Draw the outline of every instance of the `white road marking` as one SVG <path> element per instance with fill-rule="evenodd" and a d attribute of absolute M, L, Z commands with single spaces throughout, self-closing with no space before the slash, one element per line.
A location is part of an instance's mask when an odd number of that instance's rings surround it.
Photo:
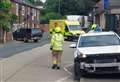
<path fill-rule="evenodd" d="M 0 82 L 4 82 L 3 71 L 3 62 L 0 62 Z"/>
<path fill-rule="evenodd" d="M 70 64 L 68 65 L 67 65 L 63 68 L 68 74 L 72 75 L 72 74 L 67 68 L 73 65 L 74 64 Z"/>
<path fill-rule="evenodd" d="M 70 75 L 68 76 L 67 76 L 56 81 L 54 82 L 62 82 L 66 80 L 72 76 L 72 73 L 66 68 L 72 66 L 74 64 L 70 64 L 68 65 L 67 65 L 63 68 L 65 72 L 66 72 Z"/>

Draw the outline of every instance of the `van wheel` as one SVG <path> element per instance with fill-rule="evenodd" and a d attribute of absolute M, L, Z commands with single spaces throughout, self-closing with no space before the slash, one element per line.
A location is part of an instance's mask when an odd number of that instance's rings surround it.
<path fill-rule="evenodd" d="M 18 38 L 14 38 L 14 40 L 18 41 Z"/>
<path fill-rule="evenodd" d="M 80 81 L 81 75 L 80 67 L 80 63 L 79 62 L 75 62 L 74 65 L 74 80 L 79 81 Z"/>

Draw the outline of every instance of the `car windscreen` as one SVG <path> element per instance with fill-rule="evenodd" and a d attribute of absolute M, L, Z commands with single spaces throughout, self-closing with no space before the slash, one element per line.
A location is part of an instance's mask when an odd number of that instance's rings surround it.
<path fill-rule="evenodd" d="M 95 36 L 83 36 L 80 38 L 78 47 L 88 47 L 101 46 L 107 46 L 116 45 L 120 45 L 120 41 L 118 37 L 115 35 L 99 35 Z"/>
<path fill-rule="evenodd" d="M 40 29 L 32 29 L 32 34 L 41 33 Z"/>
<path fill-rule="evenodd" d="M 81 29 L 80 25 L 69 25 L 69 30 L 80 30 Z"/>

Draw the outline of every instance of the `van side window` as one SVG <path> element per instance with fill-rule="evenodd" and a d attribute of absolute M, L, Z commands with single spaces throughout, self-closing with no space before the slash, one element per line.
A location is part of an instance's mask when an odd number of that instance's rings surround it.
<path fill-rule="evenodd" d="M 69 31 L 67 26 L 65 26 L 65 31 L 68 32 Z"/>

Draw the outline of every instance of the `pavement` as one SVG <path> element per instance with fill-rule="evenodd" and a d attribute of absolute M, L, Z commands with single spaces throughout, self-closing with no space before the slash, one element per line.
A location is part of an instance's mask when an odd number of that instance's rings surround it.
<path fill-rule="evenodd" d="M 69 74 L 65 72 L 63 68 L 62 68 L 59 70 L 55 70 L 51 69 L 51 57 L 49 47 L 51 45 L 47 44 L 41 47 L 38 47 L 31 50 L 22 52 L 7 58 L 2 59 L 0 62 L 0 82 L 62 82 L 63 79 L 68 77 L 69 75 Z"/>

